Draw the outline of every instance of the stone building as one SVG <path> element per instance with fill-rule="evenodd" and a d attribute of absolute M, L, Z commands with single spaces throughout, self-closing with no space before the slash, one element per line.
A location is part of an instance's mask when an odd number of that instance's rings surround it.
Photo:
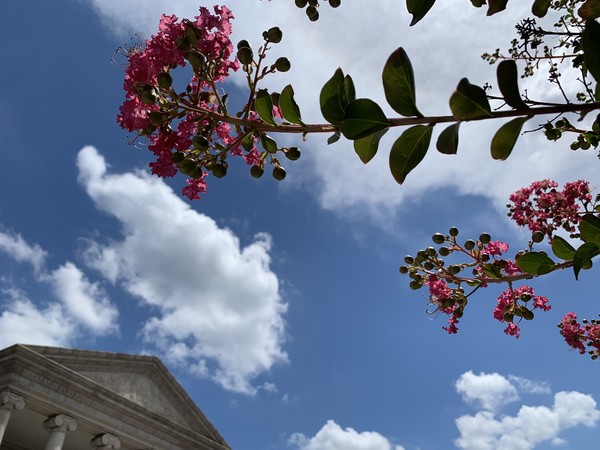
<path fill-rule="evenodd" d="M 0 351 L 0 450 L 59 450 L 112 449 L 135 450 L 225 450 L 230 448 L 212 425 L 157 357 L 23 345 L 15 345 Z"/>

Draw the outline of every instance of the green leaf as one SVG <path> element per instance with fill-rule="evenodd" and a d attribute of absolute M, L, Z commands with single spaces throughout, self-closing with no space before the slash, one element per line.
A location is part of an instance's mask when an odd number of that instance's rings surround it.
<path fill-rule="evenodd" d="M 259 116 L 263 121 L 272 125 L 276 125 L 273 115 L 273 106 L 272 99 L 270 95 L 266 89 L 261 89 L 256 93 L 255 104 L 255 109 Z"/>
<path fill-rule="evenodd" d="M 463 78 L 459 83 L 456 90 L 450 97 L 450 108 L 455 118 L 462 121 L 479 119 L 483 118 L 492 117 L 491 109 L 484 90 L 478 86 L 470 84 L 467 78 Z"/>
<path fill-rule="evenodd" d="M 518 72 L 516 62 L 513 60 L 503 60 L 498 64 L 497 73 L 498 86 L 507 104 L 516 109 L 525 109 L 529 107 L 521 98 L 518 85 Z"/>
<path fill-rule="evenodd" d="M 264 150 L 268 152 L 273 154 L 277 152 L 278 149 L 276 141 L 269 136 L 263 133 L 260 138 L 261 144 Z"/>
<path fill-rule="evenodd" d="M 404 131 L 400 137 L 394 143 L 391 150 L 389 160 L 390 169 L 393 176 L 398 183 L 402 184 L 407 176 L 422 160 L 427 152 L 431 138 L 433 126 L 417 125 Z"/>
<path fill-rule="evenodd" d="M 337 132 L 333 134 L 327 139 L 327 144 L 330 145 L 336 142 L 340 139 L 341 135 L 339 132 Z"/>
<path fill-rule="evenodd" d="M 586 21 L 586 25 L 582 37 L 582 44 L 584 52 L 584 61 L 588 71 L 592 74 L 596 81 L 600 84 L 600 24 L 592 19 Z"/>
<path fill-rule="evenodd" d="M 502 277 L 502 275 L 498 268 L 497 268 L 490 264 L 485 264 L 481 266 L 484 273 L 484 274 L 491 278 L 498 279 Z"/>
<path fill-rule="evenodd" d="M 459 140 L 459 130 L 460 122 L 458 122 L 449 126 L 442 131 L 438 137 L 436 145 L 437 150 L 441 153 L 450 155 L 452 154 L 456 154 Z"/>
<path fill-rule="evenodd" d="M 542 275 L 551 272 L 555 265 L 553 260 L 543 253 L 539 252 L 527 252 L 518 257 L 516 261 L 517 265 L 525 272 L 534 275 Z"/>
<path fill-rule="evenodd" d="M 384 67 L 382 76 L 385 95 L 388 102 L 393 109 L 398 113 L 404 116 L 412 116 L 423 117 L 417 108 L 416 101 L 414 75 L 411 63 L 404 49 L 400 47 L 390 55 Z"/>
<path fill-rule="evenodd" d="M 559 236 L 554 236 L 552 239 L 552 249 L 554 254 L 560 259 L 568 261 L 573 259 L 575 252 L 575 248 L 566 240 Z"/>
<path fill-rule="evenodd" d="M 292 85 L 287 85 L 282 91 L 279 97 L 279 105 L 282 114 L 285 119 L 289 122 L 295 124 L 302 124 L 301 115 L 299 107 L 294 99 L 294 91 Z"/>
<path fill-rule="evenodd" d="M 596 244 L 591 242 L 587 242 L 578 248 L 575 253 L 573 259 L 573 264 L 574 274 L 577 281 L 580 269 L 584 269 L 591 264 L 593 258 L 599 254 L 600 254 L 600 246 Z"/>
<path fill-rule="evenodd" d="M 320 105 L 321 111 L 325 119 L 330 123 L 334 125 L 340 125 L 344 119 L 344 116 L 349 103 L 346 87 L 346 82 L 342 70 L 338 68 L 331 79 L 326 82 L 320 93 Z"/>
<path fill-rule="evenodd" d="M 488 7 L 487 16 L 490 16 L 505 9 L 507 4 L 508 0 L 488 0 Z"/>
<path fill-rule="evenodd" d="M 341 124 L 341 132 L 347 139 L 354 140 L 368 136 L 373 133 L 388 127 L 390 124 L 383 111 L 379 105 L 370 99 L 358 99 L 351 102 L 347 107 L 343 122 Z"/>
<path fill-rule="evenodd" d="M 406 0 L 407 7 L 408 11 L 413 17 L 410 26 L 412 26 L 419 22 L 427 13 L 435 3 L 435 0 Z"/>
<path fill-rule="evenodd" d="M 491 142 L 491 154 L 494 160 L 506 160 L 510 155 L 514 147 L 521 132 L 523 125 L 530 117 L 519 117 L 508 122 L 501 126 L 494 136 Z"/>
<path fill-rule="evenodd" d="M 533 5 L 532 8 L 532 13 L 537 17 L 541 18 L 545 16 L 546 15 L 550 5 L 552 2 L 552 0 L 535 0 Z"/>
<path fill-rule="evenodd" d="M 356 99 L 356 95 L 354 83 L 350 75 L 346 75 L 344 79 L 344 88 L 348 102 L 354 101 Z"/>
<path fill-rule="evenodd" d="M 579 230 L 581 237 L 584 242 L 591 242 L 600 245 L 600 218 L 599 218 L 592 214 L 585 214 L 581 220 L 579 226 Z"/>
<path fill-rule="evenodd" d="M 388 127 L 363 138 L 354 141 L 354 147 L 355 151 L 363 163 L 367 163 L 374 157 L 377 152 L 380 139 L 388 131 Z"/>
<path fill-rule="evenodd" d="M 600 0 L 588 0 L 579 8 L 578 13 L 582 18 L 587 20 L 590 19 L 594 19 L 600 17 Z"/>

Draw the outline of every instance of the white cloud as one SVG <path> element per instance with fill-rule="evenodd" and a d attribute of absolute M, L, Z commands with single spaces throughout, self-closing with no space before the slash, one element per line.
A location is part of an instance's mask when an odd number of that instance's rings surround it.
<path fill-rule="evenodd" d="M 7 288 L 2 290 L 3 297 L 5 297 L 0 315 L 0 348 L 4 348 L 18 343 L 38 345 L 59 346 L 69 345 L 76 333 L 76 325 L 64 311 L 59 303 L 51 303 L 44 307 L 37 306 L 20 291 L 14 288 Z"/>
<path fill-rule="evenodd" d="M 577 392 L 558 392 L 554 397 L 553 407 L 522 405 L 515 416 L 504 415 L 496 418 L 495 409 L 519 399 L 517 389 L 509 380 L 516 382 L 521 391 L 531 393 L 549 393 L 547 385 L 511 375 L 507 378 L 497 373 L 475 375 L 470 371 L 463 374 L 456 383 L 456 389 L 465 401 L 480 403 L 484 410 L 472 415 L 461 416 L 455 421 L 461 436 L 454 442 L 459 448 L 467 450 L 530 450 L 540 443 L 549 442 L 554 446 L 564 445 L 566 441 L 558 436 L 562 431 L 579 426 L 593 427 L 600 419 L 600 412 L 596 407 L 596 403 L 591 396 Z"/>
<path fill-rule="evenodd" d="M 88 262 L 110 280 L 119 284 L 132 294 L 153 307 L 151 316 L 142 328 L 145 342 L 163 351 L 166 358 L 172 362 L 186 365 L 198 375 L 211 377 L 227 389 L 251 394 L 257 391 L 250 383 L 253 377 L 270 369 L 275 363 L 287 361 L 287 356 L 281 347 L 284 339 L 284 314 L 287 307 L 280 297 L 277 277 L 270 269 L 271 238 L 265 234 L 258 234 L 252 243 L 242 248 L 238 238 L 229 230 L 218 227 L 214 220 L 191 209 L 163 181 L 141 172 L 112 175 L 106 173 L 106 163 L 96 149 L 88 146 L 80 151 L 78 161 L 80 182 L 98 207 L 116 218 L 122 224 L 123 240 L 104 244 L 92 242 L 86 254 Z"/>
<path fill-rule="evenodd" d="M 524 393 L 539 394 L 548 394 L 552 392 L 548 383 L 530 380 L 519 376 L 509 375 L 507 379 L 516 386 L 517 390 Z"/>
<path fill-rule="evenodd" d="M 294 433 L 289 439 L 289 444 L 294 446 L 299 450 L 405 450 L 401 445 L 393 446 L 389 440 L 377 432 L 367 431 L 359 432 L 349 427 L 342 429 L 334 420 L 328 420 L 324 426 L 312 437 L 308 437 L 301 433 Z"/>
<path fill-rule="evenodd" d="M 497 373 L 485 374 L 487 373 L 474 374 L 471 370 L 460 376 L 455 384 L 456 391 L 460 394 L 465 401 L 478 403 L 486 410 L 494 411 L 500 407 L 520 399 L 516 389 L 507 378 Z"/>
<path fill-rule="evenodd" d="M 48 279 L 52 284 L 56 295 L 63 304 L 70 315 L 81 324 L 98 334 L 115 333 L 118 329 L 117 319 L 119 310 L 105 296 L 97 283 L 91 283 L 76 265 L 68 261 L 49 275 Z"/>
<path fill-rule="evenodd" d="M 30 245 L 18 234 L 7 232 L 0 232 L 0 249 L 9 255 L 13 259 L 19 262 L 25 262 L 31 264 L 37 272 L 39 271 L 44 263 L 45 258 L 47 254 L 42 248 L 37 245 Z"/>
<path fill-rule="evenodd" d="M 449 113 L 448 98 L 463 76 L 480 85 L 487 81 L 495 85 L 495 68 L 481 61 L 480 55 L 497 47 L 506 48 L 514 35 L 514 23 L 529 13 L 529 6 L 524 3 L 511 4 L 507 10 L 490 18 L 486 17 L 483 9 L 473 8 L 462 0 L 437 2 L 425 19 L 413 28 L 407 27 L 410 20 L 403 3 L 392 0 L 381 0 L 373 7 L 362 2 L 345 2 L 336 11 L 323 4 L 320 21 L 313 23 L 307 20 L 304 13 L 286 1 L 231 0 L 226 2 L 235 15 L 233 40 L 248 39 L 258 45 L 262 30 L 277 24 L 284 30 L 284 41 L 273 49 L 273 56 L 284 54 L 292 60 L 292 72 L 265 80 L 270 89 L 279 89 L 291 82 L 306 121 L 323 122 L 318 105 L 319 89 L 339 66 L 354 77 L 359 97 L 368 97 L 386 105 L 380 81 L 381 69 L 390 53 L 398 46 L 403 46 L 411 58 L 415 72 L 418 104 L 425 114 L 441 115 Z M 396 212 L 408 200 L 416 200 L 437 190 L 441 193 L 454 189 L 459 193 L 485 196 L 503 211 L 508 194 L 531 181 L 550 177 L 562 182 L 577 178 L 597 179 L 594 152 L 571 152 L 567 143 L 550 143 L 540 134 L 523 135 L 508 162 L 493 161 L 489 155 L 489 142 L 500 123 L 481 123 L 466 123 L 461 126 L 459 155 L 451 157 L 440 155 L 432 148 L 425 160 L 408 178 L 402 187 L 397 186 L 389 173 L 387 152 L 399 132 L 391 131 L 384 139 L 379 155 L 365 167 L 359 160 L 348 142 L 327 146 L 322 138 L 312 137 L 303 145 L 306 173 L 289 166 L 288 184 L 301 178 L 317 195 L 323 207 L 347 214 L 358 211 L 363 215 L 368 212 L 380 218 Z M 106 26 L 123 38 L 139 31 L 149 36 L 155 32 L 159 16 L 163 11 L 189 17 L 197 13 L 197 0 L 173 2 L 162 0 L 149 3 L 143 0 L 93 0 L 92 5 Z M 547 82 L 528 81 L 529 93 L 538 92 L 541 99 L 548 100 Z M 534 128 L 543 120 L 535 118 L 526 125 Z M 466 27 L 476 40 L 464 38 Z M 234 81 L 243 87 L 241 76 L 235 76 Z"/>
<path fill-rule="evenodd" d="M 37 244 L 30 244 L 17 233 L 7 232 L 0 232 L 0 250 L 5 251 L 15 262 L 32 264 L 34 270 L 33 279 L 27 282 L 38 285 L 49 285 L 55 295 L 57 301 L 43 300 L 39 302 L 33 302 L 20 290 L 12 285 L 12 280 L 2 279 L 2 307 L 0 311 L 0 328 L 2 336 L 1 342 L 4 346 L 19 343 L 25 343 L 45 345 L 65 345 L 73 340 L 80 331 L 86 330 L 95 335 L 113 334 L 118 332 L 118 309 L 105 296 L 97 283 L 91 283 L 74 263 L 68 262 L 52 272 L 47 270 L 45 263 L 46 252 Z"/>

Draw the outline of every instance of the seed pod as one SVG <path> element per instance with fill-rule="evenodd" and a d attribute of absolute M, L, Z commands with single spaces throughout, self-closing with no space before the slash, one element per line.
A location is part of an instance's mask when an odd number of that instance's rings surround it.
<path fill-rule="evenodd" d="M 144 104 L 149 105 L 154 105 L 158 99 L 152 90 L 148 90 L 143 92 L 141 96 L 141 100 Z"/>
<path fill-rule="evenodd" d="M 250 43 L 246 40 L 240 40 L 237 45 L 237 48 L 238 50 L 242 48 L 243 47 L 251 48 L 251 47 Z"/>
<path fill-rule="evenodd" d="M 317 21 L 319 17 L 319 13 L 316 7 L 312 6 L 310 6 L 306 9 L 306 13 L 310 21 Z"/>
<path fill-rule="evenodd" d="M 416 281 L 411 281 L 409 284 L 410 289 L 415 290 L 417 290 L 421 288 L 422 287 L 420 282 Z"/>
<path fill-rule="evenodd" d="M 412 256 L 408 256 L 408 255 L 404 257 L 404 262 L 407 264 L 412 265 L 414 262 L 414 258 Z"/>
<path fill-rule="evenodd" d="M 433 263 L 429 261 L 426 261 L 424 264 L 424 268 L 427 270 L 432 270 L 434 267 Z"/>
<path fill-rule="evenodd" d="M 441 247 L 438 252 L 439 252 L 439 255 L 444 257 L 449 255 L 450 251 L 447 247 Z"/>
<path fill-rule="evenodd" d="M 295 0 L 295 5 L 300 8 L 304 8 L 308 4 L 308 0 Z"/>
<path fill-rule="evenodd" d="M 329 0 L 329 3 L 331 7 L 336 8 L 340 6 L 341 4 L 341 0 Z"/>
<path fill-rule="evenodd" d="M 212 168 L 211 170 L 213 175 L 217 178 L 221 178 L 227 175 L 227 167 L 223 164 L 215 164 Z"/>
<path fill-rule="evenodd" d="M 544 238 L 544 233 L 539 231 L 534 231 L 536 232 L 532 233 L 532 241 L 536 243 L 542 242 Z"/>
<path fill-rule="evenodd" d="M 449 229 L 449 232 L 450 236 L 455 237 L 457 236 L 459 232 L 458 228 L 454 227 L 453 227 Z"/>
<path fill-rule="evenodd" d="M 464 247 L 466 250 L 470 250 L 474 249 L 475 245 L 475 242 L 472 240 L 467 240 L 464 245 Z"/>
<path fill-rule="evenodd" d="M 402 274 L 407 274 L 408 272 L 408 267 L 406 266 L 400 266 L 399 268 L 399 272 Z"/>

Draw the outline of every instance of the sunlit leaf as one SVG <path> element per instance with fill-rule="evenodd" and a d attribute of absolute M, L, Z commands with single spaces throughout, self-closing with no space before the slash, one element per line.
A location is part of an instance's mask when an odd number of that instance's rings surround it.
<path fill-rule="evenodd" d="M 450 155 L 452 154 L 456 154 L 458 149 L 459 135 L 459 130 L 460 122 L 458 122 L 449 126 L 442 131 L 438 137 L 436 145 L 437 150 L 441 153 Z"/>
<path fill-rule="evenodd" d="M 554 236 L 552 239 L 552 249 L 554 254 L 559 258 L 567 261 L 573 259 L 576 250 L 572 245 L 560 236 Z"/>
<path fill-rule="evenodd" d="M 507 104 L 516 109 L 525 109 L 529 107 L 522 99 L 520 93 L 518 83 L 518 72 L 516 62 L 513 60 L 504 60 L 499 63 L 497 69 L 497 74 L 498 86 Z"/>
<path fill-rule="evenodd" d="M 414 75 L 411 63 L 406 53 L 403 48 L 399 48 L 391 54 L 384 67 L 382 76 L 385 95 L 388 102 L 393 109 L 398 113 L 404 116 L 414 116 L 423 117 L 417 108 L 416 101 Z"/>
<path fill-rule="evenodd" d="M 406 0 L 407 8 L 408 12 L 413 16 L 410 26 L 412 26 L 419 22 L 427 13 L 435 3 L 435 0 Z"/>
<path fill-rule="evenodd" d="M 520 267 L 522 271 L 534 275 L 542 275 L 551 272 L 555 265 L 554 261 L 549 257 L 543 253 L 539 252 L 526 252 L 516 259 L 516 264 Z"/>
<path fill-rule="evenodd" d="M 349 103 L 345 85 L 345 79 L 342 70 L 338 68 L 331 79 L 326 82 L 320 93 L 320 105 L 321 111 L 325 119 L 330 123 L 336 125 L 340 125 L 344 118 L 345 113 Z"/>
<path fill-rule="evenodd" d="M 592 214 L 585 214 L 582 218 L 579 224 L 579 229 L 582 240 L 586 242 L 591 242 L 600 245 L 600 218 L 599 218 Z"/>
<path fill-rule="evenodd" d="M 600 246 L 596 244 L 591 242 L 587 242 L 578 248 L 575 253 L 573 259 L 573 266 L 575 277 L 577 280 L 580 271 L 590 265 L 591 262 L 594 257 L 600 254 Z"/>
<path fill-rule="evenodd" d="M 457 88 L 451 96 L 450 101 L 450 108 L 455 118 L 464 121 L 492 117 L 491 109 L 484 90 L 481 87 L 470 84 L 467 78 L 463 78 L 459 83 Z"/>
<path fill-rule="evenodd" d="M 354 140 L 368 136 L 373 133 L 388 127 L 390 124 L 383 111 L 379 105 L 372 100 L 368 99 L 358 99 L 351 102 L 347 107 L 343 122 L 341 124 L 341 133 L 348 139 Z"/>
<path fill-rule="evenodd" d="M 260 118 L 265 122 L 272 125 L 276 125 L 273 115 L 273 105 L 271 96 L 266 89 L 261 89 L 256 93 L 255 104 L 255 109 Z"/>
<path fill-rule="evenodd" d="M 379 142 L 382 137 L 388 131 L 388 127 L 363 138 L 354 141 L 354 147 L 355 151 L 363 163 L 368 163 L 375 155 L 377 153 Z"/>
<path fill-rule="evenodd" d="M 389 161 L 390 169 L 393 176 L 398 183 L 402 184 L 409 173 L 422 161 L 428 150 L 433 128 L 432 126 L 416 125 L 404 131 L 400 137 L 396 140 L 391 149 Z"/>
<path fill-rule="evenodd" d="M 522 129 L 523 125 L 530 117 L 519 117 L 508 122 L 501 126 L 494 136 L 491 142 L 491 154 L 494 160 L 504 160 L 509 157 L 517 141 Z"/>
<path fill-rule="evenodd" d="M 294 98 L 294 91 L 292 85 L 287 85 L 282 91 L 279 97 L 279 106 L 282 114 L 285 119 L 289 122 L 295 124 L 300 124 L 302 123 L 300 110 Z"/>

